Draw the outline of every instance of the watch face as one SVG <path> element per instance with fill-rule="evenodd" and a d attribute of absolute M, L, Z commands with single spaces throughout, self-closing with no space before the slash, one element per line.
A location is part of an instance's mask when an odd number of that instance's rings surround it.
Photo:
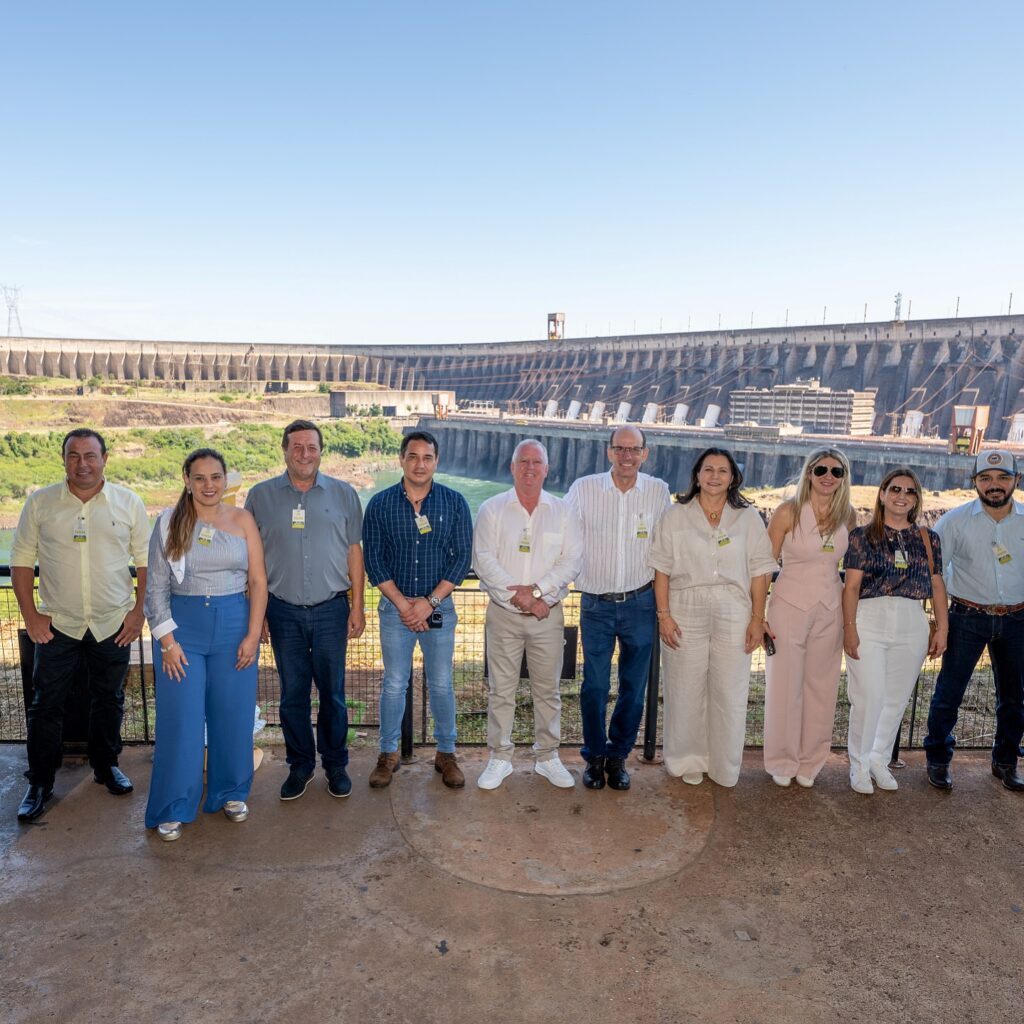
<path fill-rule="evenodd" d="M 533 598 L 538 599 L 542 597 L 542 593 L 539 587 L 535 586 L 531 591 Z"/>

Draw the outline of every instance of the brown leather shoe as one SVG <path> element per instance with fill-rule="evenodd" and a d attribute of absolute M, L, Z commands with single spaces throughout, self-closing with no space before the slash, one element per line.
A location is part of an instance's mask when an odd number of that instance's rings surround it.
<path fill-rule="evenodd" d="M 442 773 L 442 781 L 445 786 L 451 788 L 462 788 L 465 784 L 464 774 L 458 766 L 455 753 L 443 753 L 439 751 L 435 755 L 435 771 Z"/>
<path fill-rule="evenodd" d="M 384 788 L 390 785 L 393 774 L 400 768 L 400 755 L 397 751 L 390 753 L 381 752 L 375 767 L 371 772 L 369 778 L 369 785 L 373 788 Z"/>

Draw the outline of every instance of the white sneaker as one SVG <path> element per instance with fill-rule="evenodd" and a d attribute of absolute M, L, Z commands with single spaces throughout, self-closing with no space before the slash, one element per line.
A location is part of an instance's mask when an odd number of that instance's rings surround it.
<path fill-rule="evenodd" d="M 893 791 L 898 790 L 898 782 L 886 766 L 875 764 L 870 765 L 870 774 L 878 788 L 885 791 Z"/>
<path fill-rule="evenodd" d="M 792 777 L 773 775 L 772 778 L 773 783 L 780 787 L 789 787 L 792 781 Z"/>
<path fill-rule="evenodd" d="M 862 772 L 855 774 L 851 774 L 851 787 L 855 792 L 866 795 L 872 795 L 874 790 L 869 772 Z"/>
<path fill-rule="evenodd" d="M 797 775 L 794 779 L 801 788 L 813 788 L 815 779 L 814 778 Z"/>
<path fill-rule="evenodd" d="M 501 784 L 513 771 L 512 762 L 499 759 L 491 758 L 484 770 L 478 778 L 477 783 L 478 787 L 485 790 L 493 790 L 498 788 Z"/>
<path fill-rule="evenodd" d="M 535 762 L 534 771 L 544 777 L 555 786 L 561 788 L 573 788 L 575 784 L 575 779 L 562 763 L 557 755 L 556 757 L 547 760 Z"/>
<path fill-rule="evenodd" d="M 700 785 L 703 781 L 703 772 L 695 772 L 693 773 L 687 773 L 682 775 L 682 779 L 684 783 L 695 786 Z"/>
<path fill-rule="evenodd" d="M 167 822 L 158 824 L 157 831 L 160 838 L 165 841 L 174 841 L 181 837 L 183 827 L 181 822 Z"/>
<path fill-rule="evenodd" d="M 249 814 L 247 804 L 243 801 L 226 801 L 223 807 L 223 812 L 230 821 L 237 822 L 244 822 L 247 818 Z"/>

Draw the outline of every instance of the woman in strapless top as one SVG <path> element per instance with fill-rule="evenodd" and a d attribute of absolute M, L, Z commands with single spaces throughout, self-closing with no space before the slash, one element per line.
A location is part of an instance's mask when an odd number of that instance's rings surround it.
<path fill-rule="evenodd" d="M 782 504 L 773 515 L 768 529 L 774 556 L 782 561 L 782 570 L 772 588 L 768 608 L 768 631 L 774 638 L 776 654 L 766 658 L 766 684 L 764 730 L 764 765 L 776 784 L 788 787 L 794 778 L 801 787 L 810 788 L 830 752 L 843 646 L 842 583 L 837 570 L 847 549 L 849 531 L 856 523 L 850 499 L 850 468 L 846 456 L 836 449 L 824 448 L 812 452 L 803 463 L 795 497 Z"/>
<path fill-rule="evenodd" d="M 167 841 L 181 837 L 183 824 L 195 820 L 203 793 L 204 744 L 207 752 L 205 813 L 222 811 L 229 820 L 240 823 L 248 817 L 247 799 L 253 776 L 252 744 L 260 636 L 267 602 L 267 583 L 261 539 L 252 514 L 222 502 L 226 481 L 226 463 L 221 453 L 205 447 L 189 454 L 183 466 L 184 488 L 175 508 L 162 514 L 151 536 L 145 609 L 153 637 L 157 709 L 156 744 L 145 823 Z"/>

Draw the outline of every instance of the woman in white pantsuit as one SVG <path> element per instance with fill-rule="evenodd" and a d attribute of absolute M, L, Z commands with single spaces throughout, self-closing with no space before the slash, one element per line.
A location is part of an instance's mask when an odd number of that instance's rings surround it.
<path fill-rule="evenodd" d="M 842 601 L 850 715 L 848 735 L 851 786 L 857 793 L 872 794 L 875 787 L 895 791 L 899 786 L 887 767 L 906 707 L 926 653 L 935 658 L 944 652 L 947 638 L 947 601 L 943 583 L 940 541 L 936 532 L 915 525 L 921 506 L 921 486 L 913 469 L 899 466 L 885 474 L 879 489 L 871 524 L 851 531 L 845 561 L 845 581 Z M 937 629 L 929 647 L 928 622 L 921 601 L 932 596 Z"/>
<path fill-rule="evenodd" d="M 719 785 L 731 787 L 738 781 L 744 744 L 751 655 L 763 638 L 765 605 L 770 577 L 776 564 L 763 520 L 739 493 L 743 478 L 730 452 L 713 447 L 700 454 L 693 468 L 690 488 L 662 518 L 655 529 L 648 563 L 655 571 L 655 592 L 663 665 L 664 719 L 663 756 L 668 773 L 696 786 L 701 783 L 705 772 Z"/>

